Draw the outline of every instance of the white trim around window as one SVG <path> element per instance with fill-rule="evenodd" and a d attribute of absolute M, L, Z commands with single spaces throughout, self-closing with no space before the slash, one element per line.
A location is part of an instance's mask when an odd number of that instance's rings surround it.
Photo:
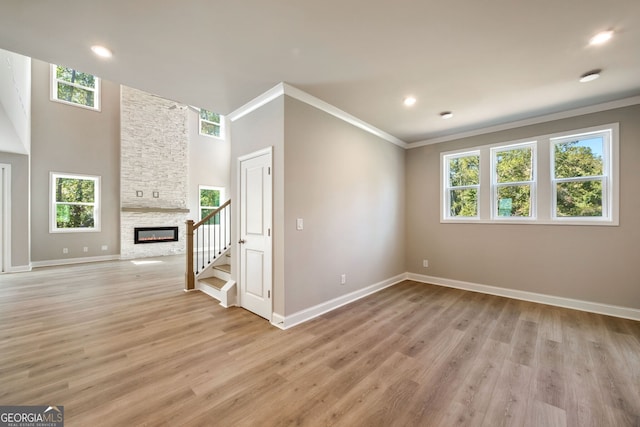
<path fill-rule="evenodd" d="M 444 223 L 546 224 L 555 225 L 600 225 L 619 226 L 619 123 L 609 124 L 520 140 L 473 147 L 465 149 L 441 153 L 440 165 L 441 171 L 440 196 L 441 211 L 440 221 Z M 457 216 L 451 215 L 450 177 L 449 160 L 477 154 L 479 155 L 479 183 L 477 187 L 478 216 Z M 578 147 L 594 147 L 592 159 L 596 160 L 591 173 L 581 170 L 573 176 L 571 172 L 564 172 L 557 176 L 556 169 L 556 148 L 559 144 L 572 144 Z M 531 176 L 501 183 L 497 170 L 497 154 L 516 149 L 531 149 Z M 500 210 L 500 198 L 497 191 L 506 186 L 520 186 L 528 188 L 530 196 L 530 214 L 509 216 Z M 590 196 L 595 197 L 594 209 L 575 207 L 574 209 L 558 195 L 559 189 L 565 190 L 562 186 L 570 187 L 570 183 L 574 183 L 572 192 L 565 199 L 581 195 L 579 186 L 592 184 L 596 188 L 601 185 L 601 198 L 596 197 L 598 191 L 590 191 Z M 511 203 L 504 203 L 503 209 L 510 207 Z M 584 212 L 583 216 L 574 212 Z"/>
<path fill-rule="evenodd" d="M 100 202 L 101 198 L 101 177 L 97 176 L 50 172 L 50 198 L 49 233 L 56 233 L 93 232 L 99 232 L 101 228 Z M 70 181 L 76 185 L 83 181 L 87 182 L 87 188 L 91 188 L 93 192 L 92 196 L 81 195 L 82 200 L 71 200 L 71 197 L 59 194 L 59 185 L 62 185 L 62 180 Z M 59 216 L 67 219 L 58 221 L 60 219 L 58 214 L 59 207 L 68 207 L 68 211 L 65 216 L 63 213 Z M 70 208 L 75 208 L 73 210 L 78 212 L 72 212 Z M 68 222 L 68 227 L 64 224 Z"/>
<path fill-rule="evenodd" d="M 203 216 L 202 214 L 204 209 L 209 210 L 214 210 L 218 208 L 222 204 L 225 202 L 224 195 L 224 187 L 211 186 L 203 185 L 199 185 L 198 198 L 199 203 L 198 212 L 198 220 L 202 220 Z M 202 200 L 202 190 L 209 190 L 218 191 L 219 195 L 219 202 L 218 206 L 207 206 L 201 204 Z"/>
<path fill-rule="evenodd" d="M 85 86 L 77 83 L 61 80 L 57 78 L 57 71 L 58 65 L 54 64 L 50 64 L 50 100 L 56 102 L 100 112 L 101 110 L 101 79 L 94 75 L 94 87 Z M 93 95 L 93 104 L 89 105 L 70 100 L 60 99 L 58 96 L 58 89 L 59 85 L 63 85 L 72 87 L 82 91 L 91 92 Z"/>
<path fill-rule="evenodd" d="M 200 135 L 216 139 L 223 140 L 225 137 L 224 121 L 225 122 L 224 116 L 204 109 L 200 109 L 198 115 L 198 126 Z M 217 115 L 219 121 L 210 120 L 203 117 L 203 115 Z M 218 131 L 218 135 L 215 134 L 215 127 Z M 206 126 L 210 130 L 204 130 Z M 213 134 L 210 131 L 214 132 Z"/>

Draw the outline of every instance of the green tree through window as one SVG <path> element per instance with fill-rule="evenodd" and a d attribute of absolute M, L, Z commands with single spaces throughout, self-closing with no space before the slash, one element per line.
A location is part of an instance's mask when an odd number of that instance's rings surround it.
<path fill-rule="evenodd" d="M 199 204 L 200 214 L 200 218 L 201 220 L 214 211 L 220 206 L 222 197 L 222 188 L 201 186 L 199 190 L 200 194 Z M 218 225 L 220 221 L 219 215 L 215 215 L 209 222 L 210 224 Z"/>
<path fill-rule="evenodd" d="M 221 136 L 221 116 L 218 114 L 207 110 L 201 109 L 200 112 L 200 134 L 220 138 Z"/>
<path fill-rule="evenodd" d="M 98 204 L 98 193 L 99 181 L 97 177 L 85 177 L 57 174 L 53 174 L 54 210 L 55 217 L 53 230 L 95 230 L 98 225 L 98 216 L 97 212 Z"/>
<path fill-rule="evenodd" d="M 498 150 L 494 152 L 495 168 L 495 196 L 496 210 L 497 216 L 504 217 L 509 217 L 513 216 L 522 217 L 528 217 L 532 216 L 531 206 L 532 194 L 532 185 L 534 180 L 533 163 L 534 156 L 532 146 L 527 146 L 510 149 Z"/>
<path fill-rule="evenodd" d="M 604 142 L 602 137 L 589 138 L 560 142 L 554 145 L 554 170 L 556 197 L 556 217 L 597 217 L 603 215 L 603 195 L 604 163 L 602 155 Z"/>
<path fill-rule="evenodd" d="M 94 109 L 99 109 L 99 79 L 93 75 L 81 72 L 70 68 L 57 65 L 52 65 L 53 81 L 52 80 L 53 90 L 53 99 Z"/>
<path fill-rule="evenodd" d="M 478 215 L 478 195 L 480 179 L 480 156 L 476 154 L 468 155 L 464 154 L 448 158 L 447 162 L 448 192 L 449 205 L 448 214 L 451 217 L 474 217 Z"/>

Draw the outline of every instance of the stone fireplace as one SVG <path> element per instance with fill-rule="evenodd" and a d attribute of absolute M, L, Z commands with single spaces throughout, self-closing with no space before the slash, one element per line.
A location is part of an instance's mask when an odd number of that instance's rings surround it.
<path fill-rule="evenodd" d="M 185 253 L 185 223 L 188 212 L 188 133 L 186 108 L 168 100 L 122 85 L 121 102 L 121 182 L 120 186 L 121 214 L 121 258 L 125 259 Z M 135 244 L 135 229 L 158 227 L 177 227 L 177 240 L 164 241 L 160 244 Z"/>

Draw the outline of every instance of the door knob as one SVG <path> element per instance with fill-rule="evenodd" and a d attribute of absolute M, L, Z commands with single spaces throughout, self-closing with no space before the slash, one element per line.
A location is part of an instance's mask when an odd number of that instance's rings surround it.
<path fill-rule="evenodd" d="M 245 240 L 244 239 L 240 239 L 238 242 L 238 244 L 244 244 L 245 242 Z"/>

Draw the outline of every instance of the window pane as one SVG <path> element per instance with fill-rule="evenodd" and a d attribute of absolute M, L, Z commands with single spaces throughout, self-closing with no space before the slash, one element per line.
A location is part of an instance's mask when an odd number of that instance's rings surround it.
<path fill-rule="evenodd" d="M 214 215 L 212 218 L 211 217 L 207 223 L 209 225 L 218 225 L 220 221 L 220 214 L 216 214 L 218 215 Z M 216 209 L 201 208 L 201 215 L 200 219 L 202 220 L 203 219 L 208 215 Z"/>
<path fill-rule="evenodd" d="M 200 205 L 208 207 L 216 207 L 220 206 L 220 190 L 205 189 L 201 189 L 200 192 Z"/>
<path fill-rule="evenodd" d="M 477 216 L 477 189 L 462 189 L 460 190 L 450 190 L 450 217 L 473 217 Z"/>
<path fill-rule="evenodd" d="M 531 187 L 528 185 L 517 185 L 515 186 L 502 186 L 497 188 L 497 208 L 498 216 L 505 217 L 531 217 Z"/>
<path fill-rule="evenodd" d="M 74 205 L 58 204 L 56 207 L 56 220 L 57 228 L 92 228 L 95 226 L 94 215 L 94 206 L 78 205 Z"/>
<path fill-rule="evenodd" d="M 479 163 L 480 159 L 478 155 L 470 156 L 453 158 L 449 160 L 449 186 L 451 187 L 473 185 L 479 185 Z"/>
<path fill-rule="evenodd" d="M 531 147 L 516 149 L 505 151 L 500 151 L 496 153 L 496 176 L 498 184 L 499 183 L 530 181 L 533 179 L 533 158 L 532 153 L 533 151 Z"/>
<path fill-rule="evenodd" d="M 220 124 L 220 118 L 219 114 L 202 109 L 200 111 L 200 117 L 205 120 L 216 123 Z"/>
<path fill-rule="evenodd" d="M 60 67 L 62 66 L 57 66 L 56 71 L 56 76 L 58 80 L 64 81 L 81 85 L 87 87 L 91 88 L 95 88 L 95 76 L 77 71 L 70 68 Z"/>
<path fill-rule="evenodd" d="M 218 125 L 205 122 L 201 122 L 201 133 L 208 135 L 219 137 L 220 137 L 220 126 Z"/>
<path fill-rule="evenodd" d="M 586 139 L 557 143 L 554 148 L 555 174 L 555 178 L 565 178 L 595 176 L 603 175 L 603 153 L 604 141 L 603 137 L 599 136 Z"/>
<path fill-rule="evenodd" d="M 95 199 L 95 182 L 92 180 L 86 180 L 71 178 L 56 178 L 56 201 L 59 202 L 84 203 L 94 203 Z"/>
<path fill-rule="evenodd" d="M 94 107 L 94 92 L 90 90 L 84 89 L 60 83 L 58 85 L 58 99 L 90 107 Z"/>
<path fill-rule="evenodd" d="M 593 217 L 602 216 L 602 180 L 589 180 L 583 181 L 561 182 L 556 184 L 557 195 L 556 204 L 556 217 Z"/>

